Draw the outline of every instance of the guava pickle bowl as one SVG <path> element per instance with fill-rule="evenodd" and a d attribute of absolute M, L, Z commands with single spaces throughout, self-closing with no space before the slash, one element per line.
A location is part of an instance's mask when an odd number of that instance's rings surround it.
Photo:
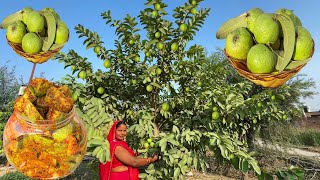
<path fill-rule="evenodd" d="M 20 172 L 29 177 L 37 179 L 55 179 L 67 176 L 73 172 L 80 164 L 86 152 L 87 146 L 87 132 L 83 122 L 76 113 L 74 107 L 66 116 L 65 118 L 58 122 L 51 120 L 40 120 L 35 122 L 31 121 L 18 111 L 14 111 L 6 124 L 3 135 L 3 141 L 4 151 L 9 163 L 15 167 Z"/>

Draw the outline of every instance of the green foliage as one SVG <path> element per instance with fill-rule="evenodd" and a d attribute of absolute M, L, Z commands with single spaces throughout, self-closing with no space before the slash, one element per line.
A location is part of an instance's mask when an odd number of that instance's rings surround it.
<path fill-rule="evenodd" d="M 0 180 L 31 180 L 31 179 L 19 172 L 11 172 L 9 173 L 8 173 L 0 177 Z"/>
<path fill-rule="evenodd" d="M 192 169 L 204 171 L 208 168 L 208 160 L 206 154 L 208 150 L 213 151 L 218 158 L 223 158 L 231 162 L 235 168 L 245 172 L 253 170 L 258 174 L 262 173 L 248 146 L 252 141 L 249 137 L 260 125 L 272 122 L 284 121 L 284 115 L 291 119 L 301 111 L 285 99 L 293 98 L 291 93 L 297 93 L 295 98 L 300 97 L 299 90 L 294 90 L 288 85 L 275 89 L 266 89 L 255 85 L 241 78 L 227 63 L 222 50 L 218 51 L 207 58 L 203 47 L 199 45 L 186 46 L 192 40 L 208 15 L 210 9 L 200 9 L 193 15 L 190 10 L 198 5 L 202 0 L 194 2 L 190 1 L 179 7 L 175 8 L 173 14 L 174 22 L 167 20 L 166 4 L 160 0 L 148 0 L 138 18 L 127 15 L 121 20 L 112 19 L 111 10 L 100 14 L 107 24 L 114 28 L 117 38 L 114 43 L 114 49 L 106 49 L 99 35 L 79 24 L 75 28 L 79 38 L 84 38 L 84 44 L 88 49 L 99 46 L 101 51 L 95 53 L 101 61 L 101 68 L 105 60 L 111 60 L 111 67 L 107 69 L 94 71 L 90 62 L 71 49 L 67 54 L 59 53 L 54 57 L 64 64 L 73 67 L 72 75 L 67 75 L 63 83 L 68 85 L 77 96 L 78 112 L 86 123 L 89 137 L 88 148 L 88 154 L 95 156 L 102 162 L 109 160 L 109 145 L 105 139 L 113 119 L 124 119 L 130 127 L 128 133 L 127 140 L 132 148 L 141 152 L 148 152 L 140 149 L 148 137 L 153 139 L 161 157 L 157 162 L 150 165 L 140 175 L 140 179 L 180 179 Z M 81 71 L 86 71 L 87 77 L 84 84 L 78 82 L 74 74 Z M 218 118 L 212 119 L 212 107 L 217 107 Z M 153 8 L 155 3 L 159 3 L 161 7 L 158 11 L 156 17 Z M 141 24 L 146 34 L 145 40 L 140 34 L 142 30 L 136 27 Z M 169 103 L 169 110 L 164 111 L 161 107 L 164 102 Z M 96 92 L 98 87 L 104 87 L 105 91 L 102 95 Z M 183 31 L 178 27 L 182 24 L 187 24 L 187 29 Z M 178 44 L 178 49 L 170 48 L 173 43 Z M 161 32 L 161 36 L 156 39 L 155 32 Z M 151 91 L 146 90 L 147 86 L 153 86 Z M 162 73 L 157 73 L 157 68 L 161 69 Z M 253 119 L 257 120 L 257 124 L 253 124 Z M 275 99 L 270 98 L 275 95 Z M 258 102 L 261 106 L 257 107 Z"/>
<path fill-rule="evenodd" d="M 17 80 L 15 76 L 15 68 L 9 69 L 8 65 L 6 65 L 0 66 L 0 117 L 0 153 L 3 153 L 2 142 L 3 131 L 6 123 L 13 111 L 13 107 L 14 101 L 18 93 L 20 85 Z"/>
<path fill-rule="evenodd" d="M 265 173 L 265 172 L 260 175 L 258 175 L 258 180 L 266 180 L 264 179 L 271 180 L 275 179 L 282 180 L 295 180 L 295 179 L 299 180 L 303 180 L 304 178 L 304 170 L 300 168 L 292 166 L 285 170 L 279 170 L 273 173 Z M 276 177 L 278 178 L 275 178 Z"/>

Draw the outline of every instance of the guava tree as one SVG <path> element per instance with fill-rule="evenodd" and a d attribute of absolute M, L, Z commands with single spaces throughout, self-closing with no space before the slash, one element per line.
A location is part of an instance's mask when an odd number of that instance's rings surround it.
<path fill-rule="evenodd" d="M 258 163 L 252 156 L 248 148 L 248 132 L 257 122 L 283 119 L 285 113 L 273 99 L 274 90 L 262 90 L 247 81 L 239 81 L 231 77 L 218 54 L 214 62 L 208 61 L 203 47 L 199 45 L 189 45 L 208 15 L 210 9 L 196 9 L 202 0 L 190 0 L 183 5 L 175 8 L 172 15 L 174 22 L 166 19 L 169 15 L 166 10 L 167 4 L 159 0 L 148 0 L 137 18 L 127 15 L 121 20 L 113 19 L 110 11 L 102 13 L 102 17 L 110 27 L 114 28 L 117 36 L 113 49 L 106 49 L 100 35 L 80 25 L 75 27 L 79 38 L 84 38 L 84 43 L 87 49 L 93 49 L 100 61 L 103 69 L 93 70 L 91 62 L 71 49 L 68 53 L 59 53 L 55 57 L 60 62 L 64 62 L 66 67 L 71 67 L 72 74 L 65 77 L 63 83 L 68 84 L 74 93 L 72 98 L 77 102 L 78 112 L 86 123 L 89 137 L 88 154 L 95 156 L 102 162 L 110 161 L 109 152 L 109 145 L 105 138 L 113 119 L 124 119 L 130 126 L 127 140 L 134 149 L 144 153 L 149 145 L 157 148 L 161 157 L 157 162 L 148 166 L 139 176 L 143 179 L 176 179 L 183 178 L 186 173 L 193 169 L 204 170 L 208 167 L 207 151 L 213 151 L 215 155 L 230 160 L 235 167 L 245 172 L 252 168 L 257 174 L 261 173 Z M 78 78 L 84 79 L 84 83 L 77 82 Z M 282 98 L 283 94 L 279 93 L 275 97 Z M 137 28 L 139 24 L 143 27 L 143 31 Z M 146 143 L 148 139 L 152 139 L 153 143 Z"/>

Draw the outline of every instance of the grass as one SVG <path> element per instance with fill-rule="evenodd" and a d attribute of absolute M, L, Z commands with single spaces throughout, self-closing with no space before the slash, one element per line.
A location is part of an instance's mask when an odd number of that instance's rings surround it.
<path fill-rule="evenodd" d="M 266 129 L 261 129 L 259 134 L 260 138 L 261 138 L 269 140 L 273 142 L 277 142 L 283 144 L 298 146 L 309 146 L 313 147 L 320 148 L 320 130 L 316 129 L 295 127 L 294 125 L 288 124 L 284 124 L 280 125 L 279 124 L 272 126 L 271 126 Z"/>

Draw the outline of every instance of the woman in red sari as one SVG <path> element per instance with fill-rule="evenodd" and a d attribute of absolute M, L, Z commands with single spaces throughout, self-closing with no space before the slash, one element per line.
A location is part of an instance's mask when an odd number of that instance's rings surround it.
<path fill-rule="evenodd" d="M 137 158 L 132 150 L 124 140 L 127 133 L 127 127 L 124 121 L 117 120 L 113 125 L 108 135 L 108 140 L 110 144 L 110 151 L 111 161 L 105 164 L 99 163 L 99 172 L 100 180 L 139 180 L 139 172 L 137 167 L 144 166 L 154 162 L 158 159 L 157 155 L 151 158 Z"/>

